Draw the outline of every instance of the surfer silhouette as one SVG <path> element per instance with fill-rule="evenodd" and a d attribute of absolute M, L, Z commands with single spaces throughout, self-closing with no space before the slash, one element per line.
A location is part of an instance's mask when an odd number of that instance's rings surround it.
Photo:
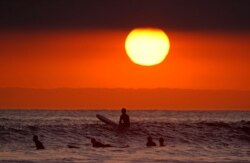
<path fill-rule="evenodd" d="M 156 146 L 156 145 L 155 141 L 154 143 L 151 136 L 148 136 L 147 141 L 148 139 L 146 146 L 149 146 L 147 147 L 152 146 Z"/>
<path fill-rule="evenodd" d="M 166 146 L 164 144 L 164 140 L 161 136 L 161 138 L 159 138 L 159 143 L 161 147 Z"/>
<path fill-rule="evenodd" d="M 124 108 L 123 107 L 121 111 L 122 113 L 121 117 L 120 115 L 119 126 L 122 128 L 126 128 L 130 127 L 130 121 L 129 117 L 126 113 L 126 109 Z"/>
<path fill-rule="evenodd" d="M 38 139 L 38 136 L 36 135 L 33 136 L 33 141 L 35 142 L 36 148 L 37 150 L 41 149 L 45 149 L 42 143 L 42 141 L 41 143 Z"/>
<path fill-rule="evenodd" d="M 98 147 L 112 147 L 112 146 L 108 144 L 104 144 L 95 140 L 93 137 L 91 140 L 92 146 L 97 148 Z"/>

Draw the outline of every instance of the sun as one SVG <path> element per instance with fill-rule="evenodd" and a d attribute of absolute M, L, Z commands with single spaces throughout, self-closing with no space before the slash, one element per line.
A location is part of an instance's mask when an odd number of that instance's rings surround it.
<path fill-rule="evenodd" d="M 164 31 L 158 28 L 134 28 L 128 35 L 125 42 L 125 49 L 129 57 L 134 63 L 145 66 L 151 66 L 162 63 L 163 62 L 169 52 L 170 44 L 168 36 L 166 35 Z"/>

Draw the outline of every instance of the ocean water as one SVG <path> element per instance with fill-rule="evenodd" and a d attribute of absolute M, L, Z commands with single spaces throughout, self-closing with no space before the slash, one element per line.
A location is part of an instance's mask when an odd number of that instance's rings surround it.
<path fill-rule="evenodd" d="M 38 111 L 19 110 L 14 111 L 6 110 L 0 110 L 0 162 L 69 162 L 171 162 L 250 162 L 250 112 L 216 111 L 135 111 L 128 111 L 131 121 L 131 128 L 123 132 L 119 131 L 112 127 L 101 122 L 96 118 L 96 114 L 100 114 L 118 122 L 121 111 Z M 165 147 L 146 147 L 146 140 L 148 135 L 152 136 L 154 141 L 159 144 L 158 139 L 162 136 L 165 140 Z M 109 148 L 93 148 L 90 142 L 90 138 L 94 138 L 101 142 L 110 144 L 114 146 Z M 34 134 L 38 135 L 40 140 L 45 146 L 46 150 L 36 150 L 32 138 Z M 69 148 L 73 146 L 77 148 Z"/>

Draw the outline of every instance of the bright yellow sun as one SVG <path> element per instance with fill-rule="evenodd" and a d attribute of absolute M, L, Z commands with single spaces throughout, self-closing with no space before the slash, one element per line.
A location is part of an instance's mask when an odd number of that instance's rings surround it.
<path fill-rule="evenodd" d="M 127 37 L 125 43 L 125 48 L 127 53 L 129 57 L 134 63 L 145 66 L 150 66 L 158 64 L 162 62 L 166 57 L 169 51 L 170 45 L 169 39 L 162 29 L 155 28 L 137 28 L 133 30 L 132 30 Z"/>

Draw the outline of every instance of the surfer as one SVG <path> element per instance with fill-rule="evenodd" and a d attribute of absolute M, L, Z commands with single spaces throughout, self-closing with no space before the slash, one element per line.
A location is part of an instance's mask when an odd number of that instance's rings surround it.
<path fill-rule="evenodd" d="M 148 139 L 146 146 L 156 146 L 156 145 L 155 141 L 154 143 L 151 136 L 148 136 L 147 141 Z"/>
<path fill-rule="evenodd" d="M 161 147 L 166 146 L 164 144 L 164 140 L 161 136 L 161 138 L 159 138 L 159 143 Z"/>
<path fill-rule="evenodd" d="M 129 117 L 126 113 L 126 109 L 124 108 L 122 108 L 121 113 L 122 111 L 122 115 L 120 117 L 119 126 L 123 128 L 127 128 L 130 127 L 130 121 Z"/>
<path fill-rule="evenodd" d="M 94 138 L 91 138 L 91 142 L 93 147 L 112 147 L 112 146 L 108 144 L 104 144 L 95 140 Z"/>
<path fill-rule="evenodd" d="M 42 143 L 42 141 L 41 143 L 38 139 L 38 136 L 36 135 L 33 136 L 33 141 L 35 142 L 36 148 L 37 150 L 41 149 L 45 149 Z"/>

